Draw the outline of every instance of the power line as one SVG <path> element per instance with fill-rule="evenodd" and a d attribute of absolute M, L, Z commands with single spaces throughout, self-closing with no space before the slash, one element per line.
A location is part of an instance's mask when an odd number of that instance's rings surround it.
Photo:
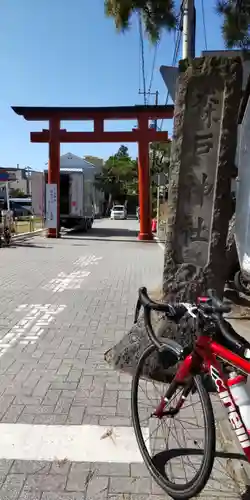
<path fill-rule="evenodd" d="M 150 96 L 151 92 L 154 76 L 156 61 L 158 46 L 158 42 L 155 46 L 153 60 L 152 66 L 151 75 L 149 83 L 148 92 Z"/>
<path fill-rule="evenodd" d="M 146 85 L 145 66 L 144 46 L 143 31 L 142 22 L 142 18 L 140 12 L 138 15 L 139 27 L 139 39 L 141 54 L 141 59 L 142 73 L 143 85 L 144 105 L 148 104 L 147 103 L 146 90 Z"/>
<path fill-rule="evenodd" d="M 205 15 L 204 0 L 201 0 L 202 19 L 203 23 L 203 29 L 204 37 L 205 47 L 206 51 L 208 49 L 207 38 L 206 22 Z"/>
<path fill-rule="evenodd" d="M 141 54 L 140 39 L 139 40 L 139 59 L 138 57 L 139 61 L 139 72 L 138 76 L 139 84 L 139 91 L 140 93 L 141 85 Z"/>
<path fill-rule="evenodd" d="M 182 31 L 178 30 L 175 45 L 174 52 L 172 62 L 172 66 L 175 66 L 178 58 L 180 48 L 181 38 L 181 32 Z M 169 90 L 168 90 L 165 102 L 165 105 L 169 104 L 168 103 L 169 97 L 170 95 Z M 164 121 L 164 117 L 161 121 L 160 130 L 162 130 L 163 125 Z"/>

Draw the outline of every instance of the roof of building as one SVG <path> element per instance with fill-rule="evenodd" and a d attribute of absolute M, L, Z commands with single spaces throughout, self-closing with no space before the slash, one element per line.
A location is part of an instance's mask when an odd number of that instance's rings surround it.
<path fill-rule="evenodd" d="M 67 153 L 60 156 L 60 167 L 63 168 L 69 168 L 75 169 L 73 168 L 90 169 L 96 169 L 96 166 L 87 161 L 83 158 L 70 152 Z"/>

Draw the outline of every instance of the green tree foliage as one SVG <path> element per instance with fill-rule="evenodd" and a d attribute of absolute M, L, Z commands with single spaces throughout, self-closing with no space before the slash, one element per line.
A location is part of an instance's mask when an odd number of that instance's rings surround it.
<path fill-rule="evenodd" d="M 13 198 L 26 198 L 28 195 L 24 193 L 25 192 L 20 189 L 10 188 L 10 196 Z"/>
<path fill-rule="evenodd" d="M 130 26 L 131 15 L 136 12 L 141 14 L 144 24 L 145 30 L 151 40 L 155 42 L 159 39 L 163 30 L 171 30 L 176 28 L 177 24 L 177 13 L 180 5 L 180 1 L 164 0 L 104 0 L 105 9 L 106 15 L 114 19 L 116 27 L 119 31 L 127 30 Z M 246 48 L 250 47 L 250 0 L 215 0 L 215 9 L 222 17 L 222 32 L 227 49 L 235 47 Z"/>
<path fill-rule="evenodd" d="M 163 187 L 165 187 L 165 192 L 167 192 L 168 186 L 169 174 L 170 160 L 171 146 L 171 142 L 162 142 L 158 143 L 152 143 L 150 146 L 150 160 L 151 186 L 152 210 L 152 216 L 155 217 L 157 209 L 157 188 L 159 179 L 157 175 L 163 173 L 166 175 L 160 177 L 160 182 Z"/>
<path fill-rule="evenodd" d="M 133 160 L 129 155 L 128 148 L 123 145 L 118 149 L 116 154 L 108 158 L 104 165 L 101 173 L 96 176 L 96 181 L 97 187 L 107 194 L 108 194 L 110 201 L 118 201 L 124 198 L 127 194 L 136 194 L 138 190 L 137 160 Z"/>
<path fill-rule="evenodd" d="M 176 24 L 176 17 L 174 7 L 175 2 L 171 0 L 105 0 L 105 11 L 108 16 L 114 18 L 117 30 L 119 31 L 123 31 L 129 28 L 132 14 L 137 11 L 141 13 L 145 25 L 145 29 L 152 41 L 157 41 L 161 35 L 161 30 L 166 28 L 170 30 L 174 28 Z"/>
<path fill-rule="evenodd" d="M 217 12 L 224 17 L 224 21 L 222 27 L 222 31 L 223 35 L 227 48 L 231 48 L 236 47 L 240 48 L 245 49 L 249 48 L 250 44 L 250 0 L 217 0 Z"/>
<path fill-rule="evenodd" d="M 129 195 L 138 195 L 138 159 L 135 160 L 130 157 L 126 146 L 122 145 L 115 155 L 110 156 L 104 165 L 101 173 L 96 176 L 96 186 L 106 194 L 109 207 L 114 202 L 118 202 L 123 203 Z M 154 143 L 150 145 L 149 157 L 150 156 L 150 168 L 152 188 L 152 196 L 156 197 L 155 182 L 155 176 L 157 173 L 164 172 L 166 173 L 166 183 L 167 181 L 169 168 L 171 143 Z"/>
<path fill-rule="evenodd" d="M 90 156 L 84 156 L 84 159 L 90 163 L 91 163 L 97 167 L 102 167 L 104 163 L 104 160 L 103 159 L 98 157 L 92 156 L 88 155 Z"/>
<path fill-rule="evenodd" d="M 165 172 L 167 179 L 168 177 L 170 164 L 171 142 L 163 142 L 161 143 L 152 143 L 150 146 L 151 173 L 154 175 L 158 173 Z"/>

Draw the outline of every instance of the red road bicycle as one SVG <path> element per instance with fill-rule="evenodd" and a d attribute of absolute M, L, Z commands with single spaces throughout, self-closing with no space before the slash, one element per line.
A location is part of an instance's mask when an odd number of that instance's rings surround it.
<path fill-rule="evenodd" d="M 161 488 L 171 497 L 178 500 L 188 499 L 197 495 L 205 486 L 210 477 L 214 462 L 216 439 L 214 413 L 210 395 L 203 378 L 210 375 L 219 397 L 227 411 L 229 420 L 250 463 L 250 395 L 246 387 L 247 377 L 250 372 L 250 344 L 236 332 L 222 315 L 231 311 L 230 306 L 221 302 L 211 289 L 206 297 L 199 298 L 196 305 L 185 303 L 170 304 L 157 302 L 150 299 L 146 288 L 140 288 L 135 317 L 136 323 L 142 305 L 144 309 L 144 319 L 147 332 L 152 343 L 141 355 L 132 383 L 132 420 L 138 444 L 144 461 L 152 476 Z M 165 314 L 168 318 L 177 323 L 186 315 L 193 317 L 196 332 L 194 345 L 190 348 L 184 348 L 172 339 L 158 339 L 152 327 L 151 311 L 157 311 Z M 188 432 L 183 447 L 180 442 L 186 428 Z M 148 415 L 147 405 L 152 395 L 153 401 Z M 177 447 L 173 441 L 173 429 L 177 435 Z M 140 423 L 140 403 L 142 407 L 143 419 Z M 158 447 L 155 453 L 152 448 L 155 441 Z M 153 389 L 148 390 L 147 383 L 153 384 Z M 166 441 L 165 430 L 170 440 L 170 445 Z M 203 421 L 204 427 L 204 438 L 201 434 Z M 202 410 L 196 410 L 199 402 Z M 184 464 L 188 470 L 184 474 Z M 191 404 L 186 403 L 190 396 Z M 181 412 L 185 420 L 181 420 Z M 159 363 L 162 368 L 159 373 Z M 175 472 L 177 477 L 173 478 Z"/>

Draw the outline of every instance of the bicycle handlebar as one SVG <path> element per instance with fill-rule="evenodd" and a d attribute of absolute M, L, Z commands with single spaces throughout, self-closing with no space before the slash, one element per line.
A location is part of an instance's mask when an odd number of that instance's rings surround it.
<path fill-rule="evenodd" d="M 151 321 L 151 310 L 165 313 L 169 319 L 175 320 L 179 317 L 180 318 L 188 311 L 185 305 L 181 303 L 173 304 L 165 303 L 152 300 L 149 296 L 146 287 L 141 287 L 139 290 L 139 295 L 136 307 L 135 314 L 134 323 L 136 323 L 138 319 L 141 307 L 143 306 L 144 310 L 144 314 L 145 326 L 149 337 L 152 343 L 160 350 L 162 349 L 162 344 L 158 339 L 153 329 Z"/>
<path fill-rule="evenodd" d="M 196 312 L 200 312 L 204 315 L 216 317 L 216 319 L 221 327 L 222 324 L 221 319 L 223 313 L 228 313 L 231 311 L 231 307 L 227 304 L 223 304 L 221 300 L 218 298 L 213 290 L 208 290 L 208 297 L 201 297 L 197 300 L 197 304 L 192 306 L 192 304 L 178 303 L 172 304 L 155 301 L 149 297 L 146 287 L 141 287 L 139 290 L 138 299 L 135 312 L 134 324 L 138 319 L 141 307 L 144 307 L 144 317 L 147 333 L 152 343 L 160 350 L 162 349 L 162 345 L 154 332 L 151 321 L 151 311 L 164 312 L 169 319 L 177 322 L 186 313 L 196 309 Z M 225 335 L 222 327 L 221 329 L 223 334 Z"/>
<path fill-rule="evenodd" d="M 208 297 L 202 297 L 198 299 L 198 308 L 202 309 L 202 311 L 206 314 L 217 314 L 222 315 L 223 313 L 227 313 L 231 312 L 231 308 L 229 304 L 226 304 L 221 301 L 216 295 L 215 291 L 209 288 L 208 293 Z"/>
<path fill-rule="evenodd" d="M 152 300 L 149 296 L 146 287 L 141 287 L 139 290 L 139 295 L 138 302 L 141 304 L 139 305 L 144 307 L 145 308 L 149 307 L 148 308 L 159 312 L 163 312 L 170 315 L 170 316 L 175 314 L 175 312 L 174 305 L 169 305 L 171 304 L 156 301 Z"/>

